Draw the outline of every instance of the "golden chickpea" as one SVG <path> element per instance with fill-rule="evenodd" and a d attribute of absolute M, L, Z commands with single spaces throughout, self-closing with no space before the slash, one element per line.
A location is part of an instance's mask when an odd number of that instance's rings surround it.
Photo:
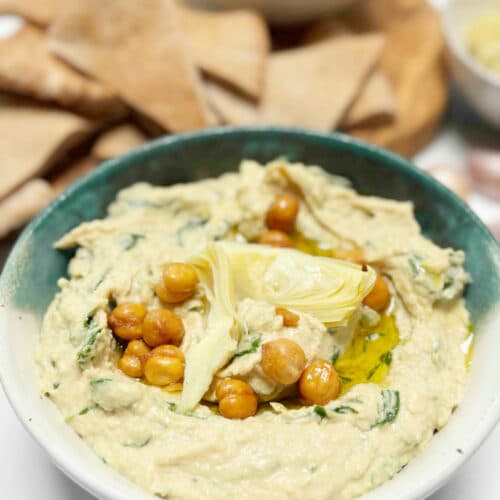
<path fill-rule="evenodd" d="M 275 230 L 270 230 L 262 235 L 259 239 L 259 243 L 262 244 L 269 245 L 277 247 L 294 247 L 293 242 L 289 236 L 285 233 L 281 231 Z"/>
<path fill-rule="evenodd" d="M 165 266 L 163 272 L 163 282 L 167 290 L 175 294 L 193 294 L 198 283 L 198 276 L 193 266 L 185 263 L 170 263 Z"/>
<path fill-rule="evenodd" d="M 266 224 L 269 229 L 290 232 L 293 230 L 295 224 L 295 220 L 299 210 L 299 201 L 294 195 L 287 194 L 277 196 L 271 205 L 266 215 Z"/>
<path fill-rule="evenodd" d="M 353 262 L 362 265 L 366 265 L 367 263 L 362 249 L 356 247 L 351 249 L 337 249 L 333 251 L 333 257 L 340 260 L 345 260 Z"/>
<path fill-rule="evenodd" d="M 180 344 L 184 335 L 184 326 L 182 320 L 178 315 L 167 309 L 156 309 L 148 312 L 144 319 L 142 333 L 144 341 L 151 347 L 155 347 L 164 344 Z"/>
<path fill-rule="evenodd" d="M 383 278 L 378 274 L 373 288 L 368 295 L 364 298 L 363 303 L 367 306 L 379 312 L 385 309 L 389 304 L 391 298 L 389 290 L 387 285 Z"/>
<path fill-rule="evenodd" d="M 150 384 L 158 386 L 164 386 L 178 382 L 184 377 L 184 362 L 176 357 L 171 357 L 160 355 L 151 355 L 147 360 L 144 367 L 144 374 L 146 379 Z"/>
<path fill-rule="evenodd" d="M 160 345 L 152 350 L 150 353 L 150 356 L 158 356 L 169 357 L 178 359 L 184 363 L 185 360 L 183 352 L 175 345 Z"/>
<path fill-rule="evenodd" d="M 177 304 L 183 302 L 192 296 L 192 292 L 186 293 L 176 293 L 172 292 L 166 288 L 163 281 L 156 286 L 155 290 L 156 294 L 160 299 L 163 303 L 170 304 Z"/>
<path fill-rule="evenodd" d="M 140 359 L 146 356 L 150 353 L 150 348 L 141 340 L 131 340 L 128 344 L 125 350 L 124 355 L 125 356 L 129 355 L 138 357 Z"/>
<path fill-rule="evenodd" d="M 315 360 L 305 369 L 300 378 L 299 385 L 299 391 L 301 398 L 305 404 L 309 405 L 314 404 L 323 405 L 336 398 L 339 394 L 340 386 L 338 375 L 333 365 L 329 361 L 323 360 Z"/>
<path fill-rule="evenodd" d="M 141 360 L 138 356 L 128 354 L 124 354 L 118 362 L 118 368 L 125 374 L 130 377 L 136 378 L 140 378 L 143 374 L 143 366 Z"/>
<path fill-rule="evenodd" d="M 183 388 L 183 384 L 181 383 L 174 383 L 163 387 L 162 390 L 169 393 L 181 392 Z"/>
<path fill-rule="evenodd" d="M 147 312 L 147 309 L 144 305 L 136 303 L 130 303 L 126 302 L 119 305 L 108 315 L 108 323 L 114 334 L 119 337 L 126 340 L 140 339 L 142 336 L 142 327 L 144 318 Z"/>
<path fill-rule="evenodd" d="M 258 399 L 251 386 L 247 383 L 241 380 L 235 379 L 225 379 L 218 384 L 216 391 L 216 395 L 219 403 L 219 413 L 226 418 L 239 419 L 243 419 L 253 415 L 257 412 L 258 404 Z"/>
<path fill-rule="evenodd" d="M 281 315 L 283 319 L 283 325 L 286 327 L 294 327 L 298 325 L 300 319 L 299 315 L 298 315 L 287 309 L 282 307 L 277 307 L 276 306 L 275 311 L 277 315 Z"/>
<path fill-rule="evenodd" d="M 289 385 L 295 383 L 300 377 L 305 367 L 307 360 L 303 349 L 295 342 L 285 338 L 265 342 L 262 346 L 262 354 L 261 365 L 263 370 L 268 377 L 277 382 L 284 385 Z"/>

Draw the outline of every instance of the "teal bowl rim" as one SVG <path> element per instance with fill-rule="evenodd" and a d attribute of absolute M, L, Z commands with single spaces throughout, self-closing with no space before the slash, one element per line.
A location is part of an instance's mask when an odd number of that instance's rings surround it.
<path fill-rule="evenodd" d="M 320 142 L 334 142 L 343 149 L 369 158 L 373 158 L 382 162 L 388 167 L 396 171 L 402 171 L 421 182 L 431 185 L 441 196 L 451 201 L 456 208 L 465 212 L 481 230 L 485 238 L 497 245 L 497 254 L 500 259 L 500 247 L 492 233 L 470 207 L 450 190 L 430 175 L 417 167 L 408 160 L 394 153 L 380 147 L 372 145 L 348 135 L 336 132 L 328 133 L 293 127 L 254 126 L 248 127 L 241 127 L 223 126 L 187 133 L 167 135 L 151 141 L 121 156 L 102 162 L 97 169 L 90 172 L 72 184 L 49 204 L 41 213 L 36 216 L 22 232 L 16 241 L 8 257 L 0 277 L 0 292 L 3 287 L 3 277 L 13 264 L 16 257 L 16 249 L 65 199 L 71 196 L 83 187 L 90 179 L 102 177 L 121 168 L 121 164 L 125 160 L 133 161 L 153 152 L 157 147 L 182 142 L 199 139 L 223 137 L 252 133 L 263 134 L 271 132 L 288 135 L 295 135 L 299 141 L 302 136 Z"/>

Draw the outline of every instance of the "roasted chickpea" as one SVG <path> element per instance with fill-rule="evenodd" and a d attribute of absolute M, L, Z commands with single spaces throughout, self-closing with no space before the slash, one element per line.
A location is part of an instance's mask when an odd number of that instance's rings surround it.
<path fill-rule="evenodd" d="M 295 383 L 300 377 L 305 367 L 307 360 L 303 349 L 295 342 L 285 338 L 279 339 L 267 342 L 262 345 L 262 352 L 261 365 L 264 372 L 268 377 L 277 382 L 284 385 L 289 385 Z"/>
<path fill-rule="evenodd" d="M 146 356 L 150 353 L 150 348 L 141 340 L 133 340 L 128 343 L 123 356 L 131 355 L 129 356 L 135 356 L 141 359 Z"/>
<path fill-rule="evenodd" d="M 139 378 L 143 375 L 143 366 L 141 360 L 138 356 L 128 354 L 124 354 L 118 362 L 118 368 L 125 374 L 130 377 Z"/>
<path fill-rule="evenodd" d="M 165 265 L 163 272 L 163 282 L 167 290 L 175 294 L 193 294 L 198 283 L 198 276 L 193 266 L 185 263 L 177 263 L 175 262 Z"/>
<path fill-rule="evenodd" d="M 295 224 L 295 220 L 299 210 L 299 201 L 294 195 L 287 194 L 277 196 L 271 205 L 266 215 L 266 224 L 269 229 L 290 232 L 293 230 Z"/>
<path fill-rule="evenodd" d="M 305 404 L 309 405 L 314 404 L 323 405 L 336 398 L 339 394 L 340 386 L 338 375 L 333 365 L 329 361 L 323 360 L 316 360 L 306 367 L 300 378 L 299 385 L 299 391 L 301 398 Z"/>
<path fill-rule="evenodd" d="M 286 327 L 294 327 L 298 325 L 300 319 L 299 315 L 298 315 L 287 309 L 282 307 L 277 307 L 276 306 L 275 311 L 277 315 L 281 315 L 283 319 L 283 325 Z"/>
<path fill-rule="evenodd" d="M 217 385 L 216 394 L 219 405 L 219 411 L 224 418 L 243 419 L 253 415 L 257 412 L 258 404 L 258 400 L 256 395 L 251 386 L 247 383 L 241 380 L 235 379 L 225 379 Z"/>
<path fill-rule="evenodd" d="M 167 385 L 179 382 L 184 376 L 184 361 L 176 357 L 172 357 L 156 354 L 152 354 L 147 360 L 144 367 L 144 374 L 146 379 L 150 384 L 158 386 L 167 386 Z"/>
<path fill-rule="evenodd" d="M 126 302 L 119 305 L 108 315 L 108 323 L 114 334 L 122 339 L 129 340 L 138 339 L 142 337 L 142 327 L 144 318 L 147 312 L 147 309 L 144 305 L 136 303 L 130 303 Z"/>
<path fill-rule="evenodd" d="M 182 320 L 178 315 L 171 311 L 166 309 L 156 309 L 148 312 L 144 319 L 142 333 L 144 341 L 151 347 L 155 347 L 162 344 L 174 344 L 178 345 L 182 341 L 184 334 L 184 328 Z"/>
<path fill-rule="evenodd" d="M 389 290 L 387 285 L 383 278 L 378 274 L 373 288 L 368 295 L 364 298 L 363 303 L 367 306 L 379 312 L 385 309 L 389 304 L 391 298 Z"/>
<path fill-rule="evenodd" d="M 186 293 L 176 293 L 172 292 L 166 288 L 163 282 L 160 282 L 155 289 L 156 294 L 160 299 L 163 303 L 170 304 L 177 304 L 183 302 L 192 296 L 192 292 Z"/>
<path fill-rule="evenodd" d="M 262 235 L 259 239 L 259 243 L 262 244 L 269 245 L 277 247 L 293 247 L 293 242 L 289 236 L 285 233 L 281 231 L 275 230 L 270 230 Z"/>
<path fill-rule="evenodd" d="M 333 257 L 337 259 L 350 261 L 362 265 L 366 265 L 367 263 L 362 249 L 356 247 L 351 249 L 337 249 L 333 251 Z"/>
<path fill-rule="evenodd" d="M 185 360 L 183 352 L 175 345 L 160 345 L 152 350 L 150 353 L 150 356 L 160 356 L 176 358 L 180 360 L 184 363 Z"/>

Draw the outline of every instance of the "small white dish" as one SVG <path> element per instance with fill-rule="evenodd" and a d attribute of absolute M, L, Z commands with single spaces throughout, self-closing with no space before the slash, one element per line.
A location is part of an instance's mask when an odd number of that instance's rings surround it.
<path fill-rule="evenodd" d="M 442 17 L 444 33 L 448 50 L 448 59 L 452 75 L 460 91 L 476 111 L 487 121 L 494 126 L 500 127 L 500 75 L 496 75 L 485 67 L 471 55 L 468 46 L 468 38 L 471 25 L 480 15 L 495 10 L 500 12 L 500 2 L 496 0 L 449 0 L 444 4 Z"/>

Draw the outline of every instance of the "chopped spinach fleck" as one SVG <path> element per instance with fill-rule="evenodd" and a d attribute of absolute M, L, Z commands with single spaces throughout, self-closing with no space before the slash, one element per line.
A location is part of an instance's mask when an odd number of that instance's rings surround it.
<path fill-rule="evenodd" d="M 339 376 L 340 382 L 343 383 L 347 383 L 352 381 L 352 379 L 351 378 L 340 375 Z"/>
<path fill-rule="evenodd" d="M 392 362 L 392 351 L 389 350 L 381 355 L 380 357 L 380 361 L 388 366 L 390 366 Z"/>
<path fill-rule="evenodd" d="M 57 368 L 57 364 L 55 360 L 51 360 L 51 362 L 50 362 L 52 367 L 55 368 Z"/>
<path fill-rule="evenodd" d="M 171 402 L 167 402 L 167 407 L 168 405 L 169 410 L 175 412 L 177 408 L 177 405 L 175 403 Z"/>
<path fill-rule="evenodd" d="M 95 346 L 99 334 L 102 330 L 94 321 L 92 317 L 88 317 L 84 323 L 84 327 L 88 330 L 88 334 L 86 338 L 81 347 L 77 353 L 76 359 L 78 364 L 81 365 L 85 364 L 88 360 Z"/>
<path fill-rule="evenodd" d="M 54 389 L 58 389 L 60 387 L 61 383 L 60 382 L 56 382 L 52 384 L 52 385 Z"/>
<path fill-rule="evenodd" d="M 93 410 L 99 407 L 98 406 L 97 404 L 93 404 L 93 405 L 86 407 L 79 411 L 77 414 L 69 416 L 65 420 L 67 423 L 72 421 L 75 417 L 80 416 L 86 415 L 88 413 L 92 410 Z"/>
<path fill-rule="evenodd" d="M 331 362 L 334 366 L 341 353 L 340 349 L 338 346 L 334 346 L 333 351 L 331 358 Z"/>
<path fill-rule="evenodd" d="M 371 380 L 371 379 L 380 367 L 381 365 L 382 364 L 378 363 L 368 372 L 367 376 L 367 380 Z"/>
<path fill-rule="evenodd" d="M 328 334 L 333 335 L 337 332 L 338 329 L 333 327 L 329 327 L 328 329 L 327 327 L 327 332 Z"/>
<path fill-rule="evenodd" d="M 208 218 L 200 217 L 196 217 L 188 221 L 176 231 L 177 242 L 179 246 L 183 246 L 183 233 L 205 225 L 208 223 Z"/>
<path fill-rule="evenodd" d="M 415 254 L 411 254 L 408 258 L 408 263 L 412 273 L 414 277 L 418 276 L 419 275 L 424 272 L 425 272 L 424 268 L 420 265 L 420 263 L 423 259 L 419 255 Z"/>
<path fill-rule="evenodd" d="M 378 406 L 379 418 L 375 424 L 376 425 L 383 425 L 390 422 L 394 421 L 398 414 L 400 407 L 400 398 L 399 391 L 386 389 L 381 390 L 381 399 Z"/>
<path fill-rule="evenodd" d="M 202 305 L 200 306 L 193 306 L 189 308 L 188 307 L 188 312 L 202 312 L 204 311 L 204 307 Z"/>
<path fill-rule="evenodd" d="M 339 414 L 350 414 L 348 413 L 354 414 L 358 414 L 359 412 L 355 409 L 349 406 L 347 406 L 343 405 L 345 406 L 340 406 L 333 409 L 333 411 Z"/>
<path fill-rule="evenodd" d="M 129 250 L 136 246 L 136 245 L 140 239 L 144 239 L 146 237 L 145 236 L 141 234 L 131 233 L 124 236 L 122 243 L 124 250 Z"/>
<path fill-rule="evenodd" d="M 110 296 L 108 299 L 108 307 L 110 311 L 114 310 L 116 308 L 117 304 L 117 303 L 114 297 Z"/>
<path fill-rule="evenodd" d="M 112 381 L 112 379 L 108 378 L 97 378 L 99 379 L 94 379 L 90 381 L 90 386 L 93 388 L 101 384 Z"/>
<path fill-rule="evenodd" d="M 322 419 L 327 417 L 327 414 L 324 408 L 321 406 L 316 405 L 313 410 L 316 415 L 317 415 Z"/>
<path fill-rule="evenodd" d="M 244 350 L 239 351 L 234 354 L 234 357 L 238 357 L 252 353 L 255 353 L 260 345 L 261 341 L 260 337 L 252 341 L 251 346 L 251 347 Z"/>
<path fill-rule="evenodd" d="M 149 437 L 142 441 L 128 443 L 124 443 L 121 445 L 125 447 L 138 448 L 142 448 L 148 445 L 150 442 L 152 438 L 152 436 L 149 436 Z"/>

